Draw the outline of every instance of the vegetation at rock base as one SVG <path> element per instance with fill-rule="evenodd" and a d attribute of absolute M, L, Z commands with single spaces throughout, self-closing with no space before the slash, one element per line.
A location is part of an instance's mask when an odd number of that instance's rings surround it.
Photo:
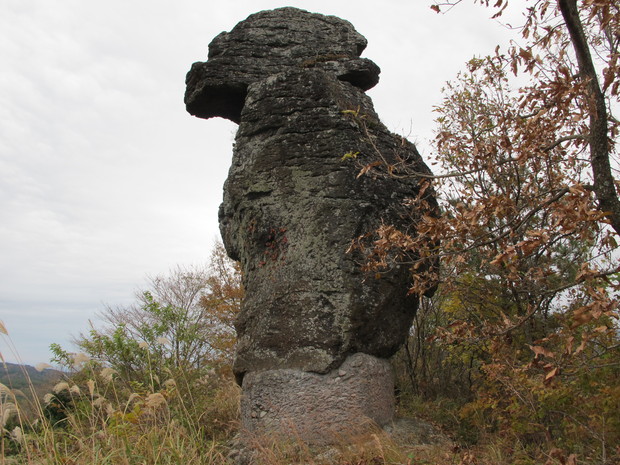
<path fill-rule="evenodd" d="M 428 273 L 417 273 L 410 292 L 422 293 L 439 282 L 435 296 L 423 300 L 407 343 L 393 360 L 398 383 L 398 408 L 401 415 L 422 417 L 434 423 L 454 441 L 454 448 L 406 448 L 377 433 L 318 456 L 301 443 L 257 442 L 255 450 L 263 464 L 489 464 L 608 465 L 620 463 L 620 330 L 618 323 L 618 160 L 615 145 L 619 123 L 612 114 L 618 105 L 620 24 L 620 4 L 610 0 L 534 0 L 527 3 L 521 42 L 487 57 L 472 59 L 456 80 L 446 85 L 445 98 L 437 107 L 436 160 L 444 174 L 428 178 L 442 198 L 442 216 L 418 214 L 424 201 L 413 198 L 407 206 L 412 226 L 407 232 L 387 225 L 355 242 L 354 247 L 367 253 L 366 269 L 378 272 L 397 261 Z M 32 390 L 34 383 L 19 387 L 7 363 L 0 388 L 0 464 L 227 464 L 237 428 L 239 391 L 229 369 L 234 343 L 232 325 L 242 294 L 239 271 L 218 247 L 208 268 L 179 269 L 152 279 L 130 308 L 104 308 L 105 328 L 96 328 L 76 340 L 79 354 L 54 346 L 55 361 L 72 371 L 30 410 L 22 408 L 19 390 Z M 380 163 L 361 169 L 407 176 L 406 167 L 381 167 Z M 507 1 L 476 0 L 500 18 Z M 434 5 L 439 12 L 459 1 Z M 427 263 L 441 258 L 440 271 Z"/>
<path fill-rule="evenodd" d="M 99 464 L 108 463 L 226 463 L 225 450 L 218 442 L 231 436 L 236 427 L 239 391 L 231 375 L 230 364 L 235 341 L 232 323 L 243 295 L 238 265 L 227 258 L 222 245 L 214 247 L 208 267 L 178 267 L 165 275 L 149 278 L 148 288 L 136 291 L 136 304 L 121 308 L 105 307 L 101 315 L 105 325 L 75 339 L 78 352 L 70 352 L 58 345 L 52 345 L 53 361 L 65 369 L 64 379 L 55 381 L 44 396 L 35 396 L 34 407 L 29 410 L 22 407 L 20 390 L 12 388 L 20 380 L 13 376 L 12 366 L 4 364 L 6 384 L 0 384 L 0 418 L 2 422 L 2 436 L 0 440 L 1 463 Z M 28 378 L 28 389 L 34 390 L 38 374 Z"/>

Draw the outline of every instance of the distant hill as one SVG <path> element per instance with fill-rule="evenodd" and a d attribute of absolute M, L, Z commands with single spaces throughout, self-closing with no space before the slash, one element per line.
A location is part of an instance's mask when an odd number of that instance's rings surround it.
<path fill-rule="evenodd" d="M 34 390 L 39 398 L 51 391 L 55 384 L 57 384 L 64 376 L 61 371 L 53 369 L 46 369 L 42 371 L 37 371 L 33 366 L 8 363 L 0 365 L 0 382 L 11 389 L 22 391 L 26 396 L 30 396 L 30 390 L 29 386 L 31 382 Z"/>

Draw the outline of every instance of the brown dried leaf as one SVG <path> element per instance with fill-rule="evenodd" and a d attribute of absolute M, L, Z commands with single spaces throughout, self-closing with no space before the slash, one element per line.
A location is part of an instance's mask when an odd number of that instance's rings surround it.
<path fill-rule="evenodd" d="M 495 256 L 493 260 L 489 262 L 492 265 L 498 266 L 505 262 L 506 262 L 506 260 L 509 255 L 507 252 L 503 252 Z"/>
<path fill-rule="evenodd" d="M 578 354 L 584 350 L 587 342 L 587 338 L 585 337 L 584 337 L 581 342 L 577 349 L 576 349 L 574 353 L 575 355 Z"/>
<path fill-rule="evenodd" d="M 374 162 L 369 164 L 363 167 L 360 171 L 356 177 L 357 178 L 358 178 L 365 174 L 369 171 L 374 167 L 381 165 L 381 163 L 380 161 L 376 161 Z"/>
<path fill-rule="evenodd" d="M 556 367 L 549 371 L 545 377 L 545 382 L 548 382 L 558 375 L 559 375 L 560 371 L 559 367 Z"/>
<path fill-rule="evenodd" d="M 615 78 L 616 77 L 614 73 L 609 71 L 609 69 L 605 69 L 604 71 L 604 75 L 603 92 L 605 92 L 613 82 Z"/>
<path fill-rule="evenodd" d="M 574 311 L 573 316 L 573 321 L 571 327 L 573 329 L 579 326 L 586 324 L 594 319 L 594 315 L 593 315 L 590 306 L 583 306 Z"/>
<path fill-rule="evenodd" d="M 530 60 L 533 58 L 531 51 L 521 48 L 519 51 L 519 56 L 529 61 Z"/>
<path fill-rule="evenodd" d="M 547 349 L 541 346 L 533 346 L 529 345 L 530 349 L 535 353 L 537 358 L 540 355 L 542 355 L 549 358 L 555 358 L 555 354 Z"/>

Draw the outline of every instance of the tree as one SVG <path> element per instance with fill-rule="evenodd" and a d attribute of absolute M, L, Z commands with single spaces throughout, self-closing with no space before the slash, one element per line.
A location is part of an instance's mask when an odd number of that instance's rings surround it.
<path fill-rule="evenodd" d="M 231 362 L 235 341 L 233 322 L 238 311 L 243 294 L 239 266 L 226 256 L 222 243 L 217 243 L 213 250 L 208 266 L 178 266 L 165 275 L 149 277 L 147 287 L 136 291 L 136 303 L 128 306 L 113 307 L 107 306 L 99 315 L 106 324 L 103 329 L 92 329 L 88 335 L 82 335 L 75 341 L 77 346 L 93 360 L 114 369 L 118 377 L 128 385 L 137 382 L 153 387 L 178 374 L 199 376 L 208 369 Z M 64 351 L 56 347 L 57 354 L 61 359 Z"/>
<path fill-rule="evenodd" d="M 617 101 L 620 82 L 618 63 L 618 47 L 620 43 L 620 5 L 614 0 L 584 0 L 579 7 L 576 0 L 534 0 L 527 9 L 525 24 L 520 28 L 522 37 L 526 42 L 523 46 L 515 45 L 510 48 L 507 56 L 496 56 L 517 75 L 520 67 L 534 79 L 532 85 L 524 87 L 521 109 L 530 111 L 519 115 L 530 121 L 545 117 L 547 112 L 554 107 L 561 109 L 563 114 L 559 125 L 553 125 L 545 130 L 550 142 L 538 148 L 549 150 L 557 144 L 581 152 L 585 143 L 589 149 L 589 161 L 592 177 L 591 191 L 595 193 L 600 211 L 616 233 L 620 235 L 620 201 L 610 159 L 613 152 L 613 141 L 617 134 L 618 120 L 609 116 L 609 107 L 612 101 Z M 509 4 L 509 0 L 497 0 L 492 7 L 498 9 L 493 18 L 500 17 Z M 602 67 L 602 88 L 592 51 Z M 491 0 L 473 0 L 488 7 Z M 454 6 L 463 0 L 441 4 Z M 441 7 L 438 3 L 431 8 L 439 12 Z M 571 119 L 579 124 L 567 123 Z"/>
<path fill-rule="evenodd" d="M 539 0 L 530 2 L 521 32 L 523 44 L 513 43 L 504 54 L 498 46 L 493 56 L 472 59 L 456 81 L 447 85 L 443 102 L 439 105 L 436 156 L 444 174 L 428 178 L 444 196 L 441 217 L 426 213 L 422 199 L 410 200 L 412 224 L 406 232 L 387 224 L 355 244 L 368 253 L 367 269 L 380 270 L 395 260 L 411 264 L 414 274 L 411 292 L 422 294 L 438 277 L 442 283 L 437 298 L 444 315 L 429 343 L 442 345 L 442 355 L 469 367 L 472 398 L 465 401 L 461 414 L 477 419 L 479 431 L 502 431 L 528 447 L 541 443 L 574 451 L 605 464 L 609 459 L 611 441 L 620 439 L 617 378 L 620 374 L 618 312 L 619 273 L 617 240 L 619 224 L 616 140 L 619 123 L 610 113 L 617 104 L 620 81 L 617 64 L 620 38 L 620 9 L 616 1 L 585 0 L 578 7 L 575 0 Z M 442 258 L 442 273 L 422 272 L 429 260 Z M 383 168 L 400 176 L 425 176 L 400 166 Z M 495 9 L 497 18 L 507 6 L 506 1 L 477 1 Z M 413 335 L 426 327 L 419 321 Z M 433 7 L 450 6 L 461 2 L 451 2 Z M 412 353 L 419 353 L 419 342 Z"/>
<path fill-rule="evenodd" d="M 612 173 L 610 159 L 610 145 L 606 96 L 600 86 L 595 66 L 576 0 L 558 0 L 558 5 L 568 31 L 577 61 L 577 76 L 582 86 L 582 103 L 589 120 L 589 131 L 581 135 L 587 139 L 590 150 L 590 160 L 593 178 L 593 189 L 598 199 L 599 207 L 617 234 L 620 234 L 620 203 L 616 186 L 616 181 Z M 619 84 L 617 63 L 620 38 L 618 28 L 620 24 L 620 8 L 617 2 L 607 1 L 589 1 L 584 3 L 584 11 L 588 16 L 588 26 L 599 26 L 599 37 L 594 39 L 595 43 L 606 46 L 602 56 L 607 66 L 604 71 L 604 87 L 610 90 L 611 96 L 617 97 Z"/>
<path fill-rule="evenodd" d="M 236 334 L 234 323 L 239 312 L 244 293 L 240 264 L 230 259 L 226 253 L 223 244 L 218 243 L 212 252 L 210 260 L 210 274 L 207 280 L 208 291 L 201 296 L 199 304 L 202 310 L 204 331 L 210 335 L 210 346 L 213 358 L 221 363 L 232 365 L 236 340 Z"/>

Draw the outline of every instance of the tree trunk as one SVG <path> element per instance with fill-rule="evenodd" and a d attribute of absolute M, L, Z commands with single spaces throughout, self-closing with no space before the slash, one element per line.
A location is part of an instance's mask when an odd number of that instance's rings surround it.
<path fill-rule="evenodd" d="M 577 0 L 558 0 L 558 4 L 570 35 L 571 40 L 578 62 L 580 78 L 587 84 L 587 104 L 589 109 L 590 123 L 589 145 L 590 149 L 590 158 L 593 174 L 593 187 L 600 209 L 606 216 L 616 233 L 620 234 L 620 201 L 617 194 L 609 160 L 608 125 L 607 109 L 604 96 L 599 84 L 589 47 L 578 12 Z"/>

